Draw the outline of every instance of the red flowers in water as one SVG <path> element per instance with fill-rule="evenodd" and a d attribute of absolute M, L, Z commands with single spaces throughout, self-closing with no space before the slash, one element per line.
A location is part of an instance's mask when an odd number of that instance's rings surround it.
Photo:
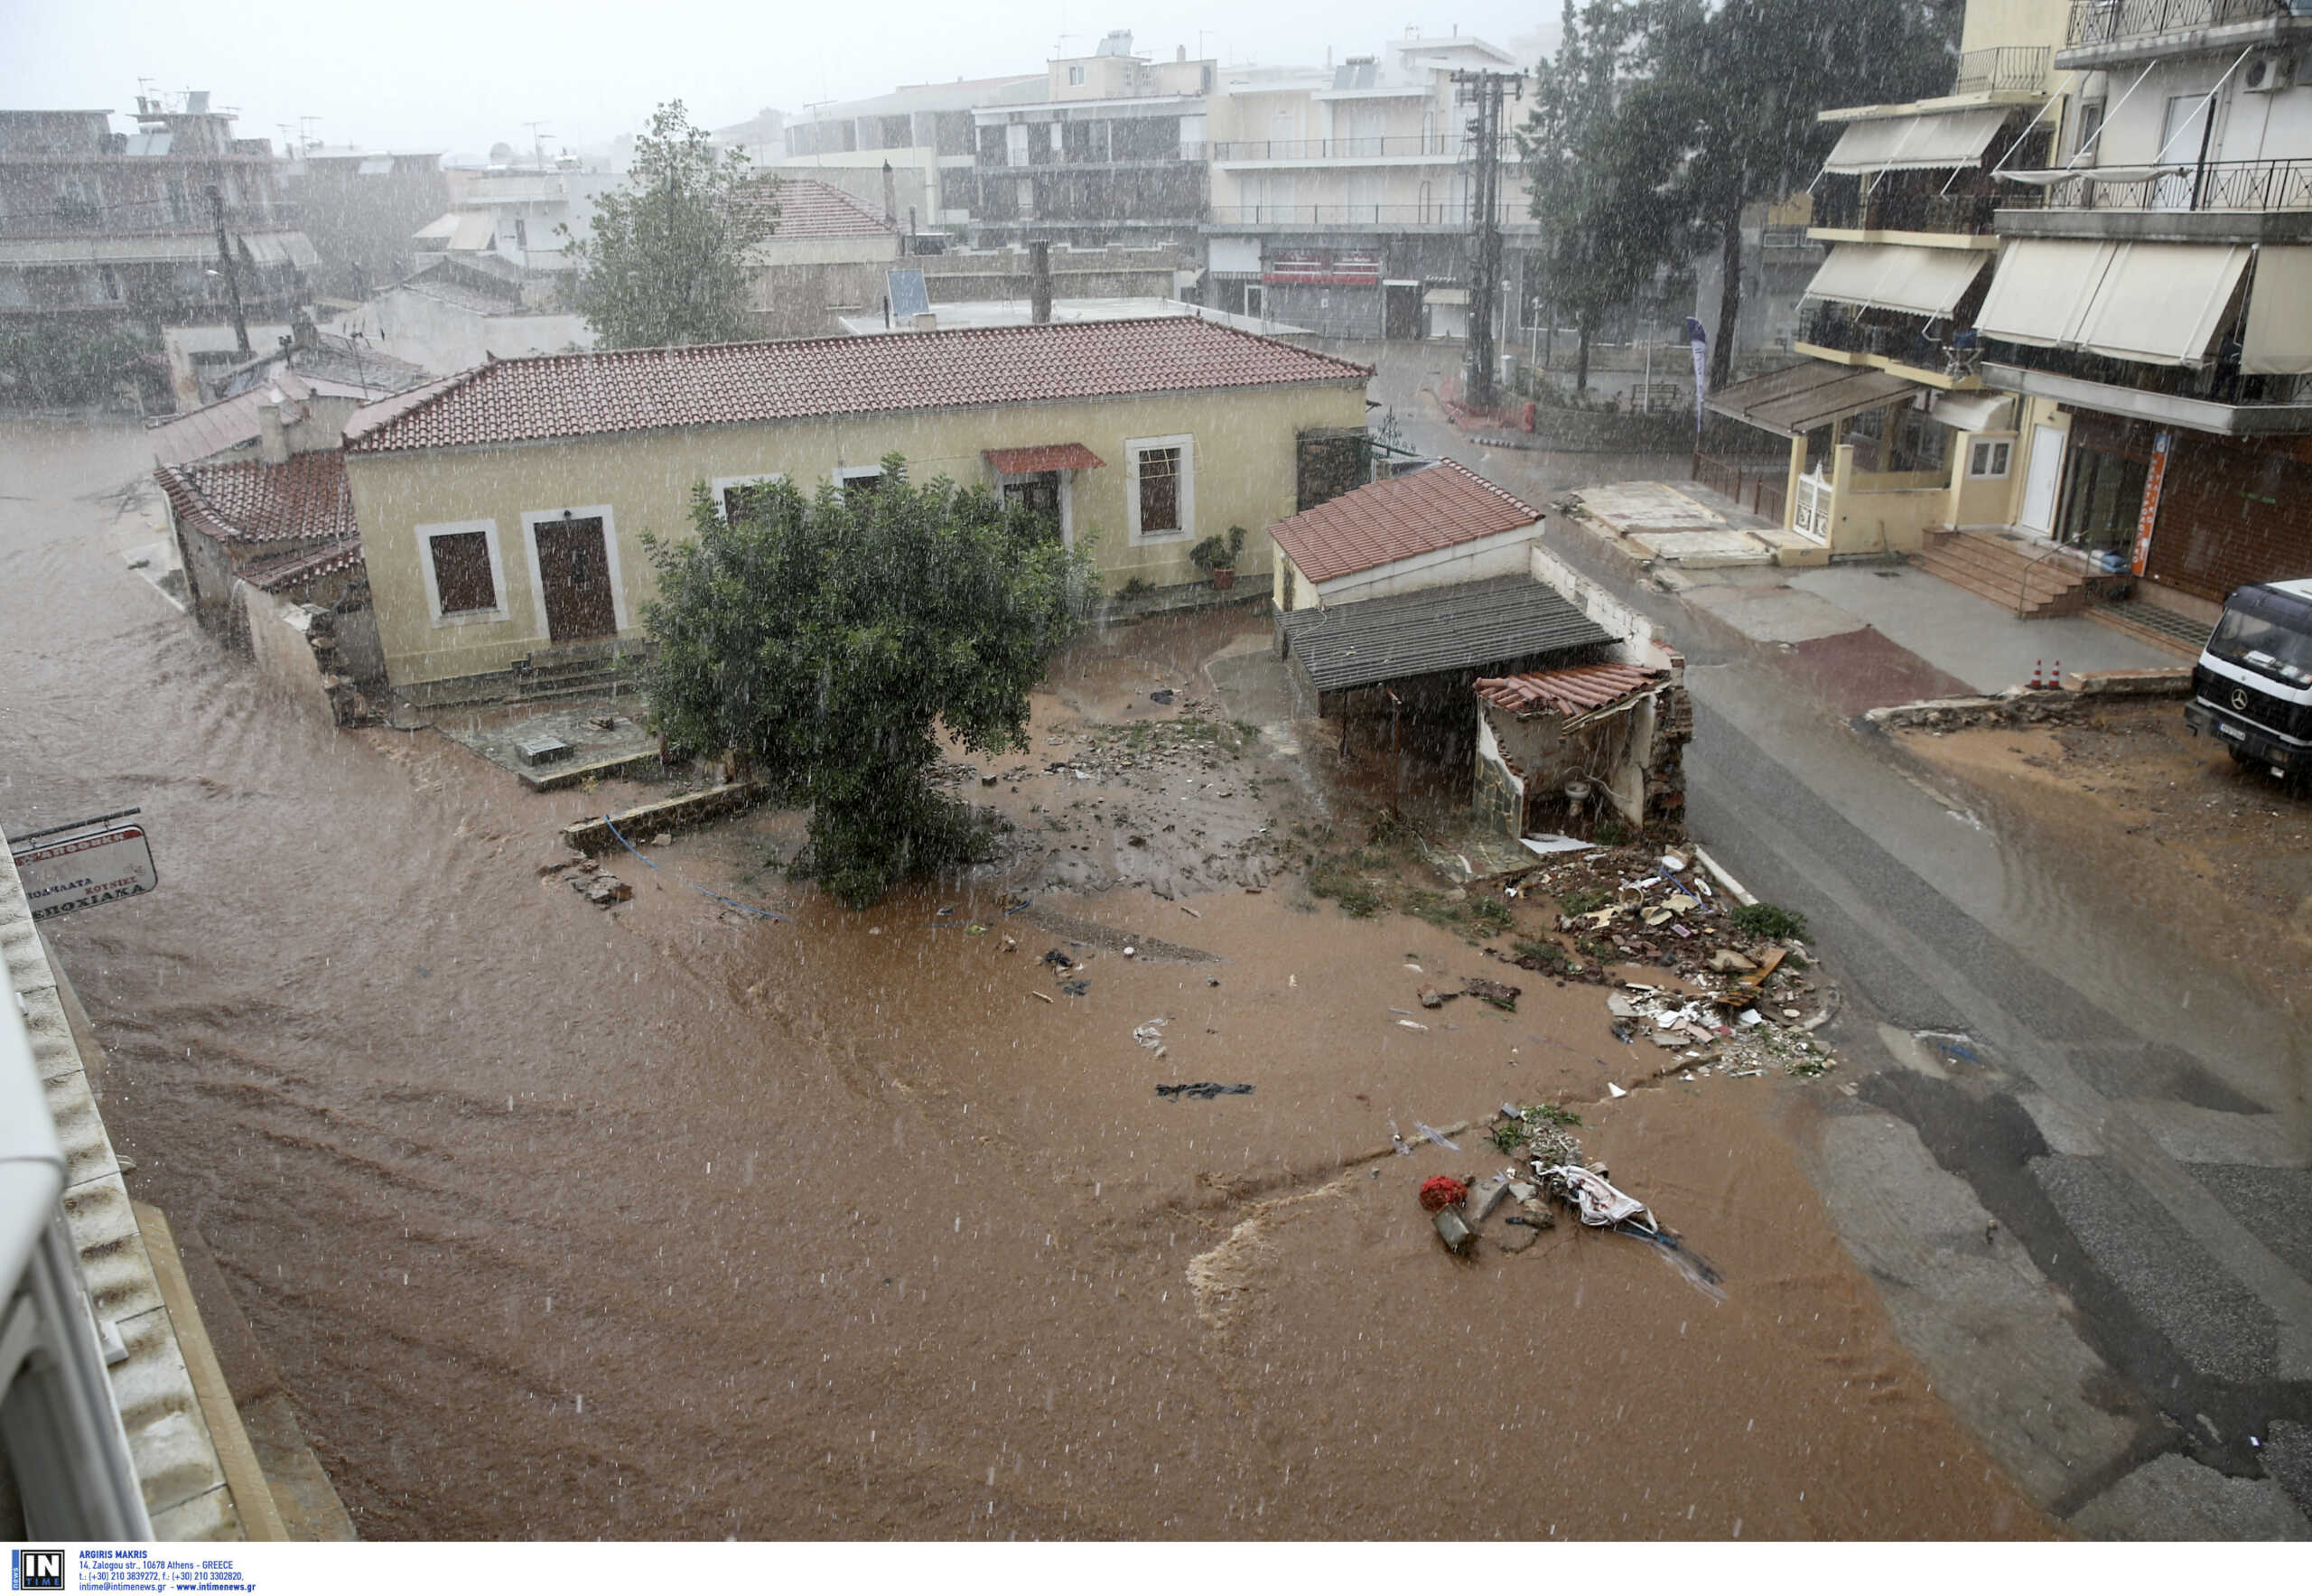
<path fill-rule="evenodd" d="M 1424 1211 L 1433 1215 L 1447 1208 L 1459 1206 L 1468 1197 L 1468 1187 L 1460 1180 L 1448 1176 L 1434 1176 L 1424 1181 L 1419 1190 L 1419 1201 Z"/>

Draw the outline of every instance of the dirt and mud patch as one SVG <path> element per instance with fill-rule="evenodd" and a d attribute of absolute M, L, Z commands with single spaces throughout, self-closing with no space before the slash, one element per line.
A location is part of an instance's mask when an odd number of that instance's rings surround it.
<path fill-rule="evenodd" d="M 2076 704 L 2059 720 L 1944 731 L 1921 727 L 1892 733 L 1897 747 L 1933 770 L 1962 783 L 1989 807 L 2036 830 L 2074 857 L 2081 872 L 2120 889 L 2131 911 L 2201 950 L 2274 1000 L 2295 992 L 2312 960 L 2312 793 L 2287 789 L 2262 770 L 2236 764 L 2222 746 L 2190 733 L 2177 701 L 2161 699 Z"/>

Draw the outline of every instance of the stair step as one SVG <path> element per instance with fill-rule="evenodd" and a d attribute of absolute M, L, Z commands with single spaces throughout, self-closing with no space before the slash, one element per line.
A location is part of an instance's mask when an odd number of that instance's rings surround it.
<path fill-rule="evenodd" d="M 2106 627 L 2187 659 L 2196 659 L 2211 628 L 2155 604 L 2138 602 L 2093 603 L 2086 611 L 2090 619 Z"/>
<path fill-rule="evenodd" d="M 2086 582 L 2089 573 L 2065 558 L 2049 559 L 2022 555 L 2009 549 L 1963 536 L 1937 544 L 1925 552 L 1929 556 L 1956 565 L 1966 565 L 1992 576 L 2001 576 L 2018 586 L 2027 580 L 2059 592 Z"/>

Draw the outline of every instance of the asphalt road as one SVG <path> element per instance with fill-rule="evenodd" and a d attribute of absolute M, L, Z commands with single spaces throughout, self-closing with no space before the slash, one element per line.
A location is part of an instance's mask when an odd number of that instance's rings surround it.
<path fill-rule="evenodd" d="M 2175 944 L 2090 862 L 2045 849 L 1913 774 L 1885 740 L 1847 719 L 1786 650 L 1748 640 L 1701 609 L 1665 594 L 1579 532 L 1552 531 L 1552 546 L 1657 621 L 1687 655 L 1697 722 L 1687 765 L 1692 832 L 1754 893 L 1802 912 L 1845 1002 L 1832 1038 L 1856 1067 L 1855 1094 L 1808 1127 L 1817 1181 L 1846 1242 L 1878 1282 L 1898 1329 L 1955 1408 L 2018 1478 L 2084 1535 L 2133 1538 L 2312 1538 L 2312 1248 L 2301 1240 L 2312 1214 L 2312 1054 L 2298 1015 L 2270 1011 Z M 1447 453 L 1542 505 L 1557 488 L 1629 473 L 1630 462 L 1482 451 L 1455 434 L 1386 362 L 1375 392 L 1394 405 L 1413 446 Z"/>

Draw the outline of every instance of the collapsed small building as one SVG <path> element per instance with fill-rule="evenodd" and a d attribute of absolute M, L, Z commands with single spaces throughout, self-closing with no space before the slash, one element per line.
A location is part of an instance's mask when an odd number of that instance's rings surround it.
<path fill-rule="evenodd" d="M 1468 772 L 1475 810 L 1514 841 L 1536 833 L 1592 829 L 1611 812 L 1631 826 L 1678 819 L 1683 808 L 1683 749 L 1692 730 L 1680 655 L 1656 642 L 1651 625 L 1543 546 L 1537 512 L 1476 473 L 1451 462 L 1359 488 L 1274 525 L 1277 647 L 1320 717 L 1339 722 L 1343 754 L 1359 735 L 1387 744 L 1402 787 L 1408 757 L 1452 783 Z"/>

